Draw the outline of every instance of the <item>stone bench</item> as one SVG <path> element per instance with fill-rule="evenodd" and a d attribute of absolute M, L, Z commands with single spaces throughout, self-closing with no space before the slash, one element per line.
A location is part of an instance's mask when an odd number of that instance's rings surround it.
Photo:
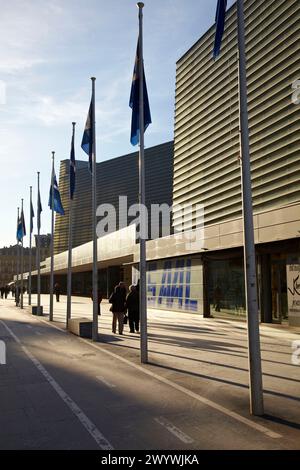
<path fill-rule="evenodd" d="M 93 324 L 91 320 L 87 318 L 75 318 L 73 319 L 69 319 L 68 324 L 68 331 L 78 336 L 85 338 L 92 338 L 92 326 Z"/>
<path fill-rule="evenodd" d="M 43 315 L 43 306 L 37 307 L 39 306 L 32 306 L 32 315 L 36 315 L 41 316 Z"/>

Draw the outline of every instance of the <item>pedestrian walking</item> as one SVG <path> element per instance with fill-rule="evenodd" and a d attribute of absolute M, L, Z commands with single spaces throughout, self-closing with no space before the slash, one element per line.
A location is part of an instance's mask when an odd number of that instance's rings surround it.
<path fill-rule="evenodd" d="M 221 308 L 221 304 L 222 294 L 221 288 L 217 285 L 214 291 L 215 309 L 216 312 L 220 312 Z"/>
<path fill-rule="evenodd" d="M 139 332 L 139 294 L 138 290 L 135 285 L 131 285 L 129 288 L 129 292 L 126 298 L 126 306 L 128 313 L 129 325 L 130 329 L 130 333 Z"/>
<path fill-rule="evenodd" d="M 60 294 L 60 286 L 58 282 L 56 284 L 55 282 L 54 288 L 54 292 L 56 296 L 56 301 L 59 302 Z"/>
<path fill-rule="evenodd" d="M 100 305 L 102 301 L 103 297 L 102 293 L 98 290 L 98 315 L 101 315 L 100 310 Z M 93 302 L 93 289 L 91 289 L 91 293 L 90 295 Z"/>
<path fill-rule="evenodd" d="M 5 299 L 7 299 L 10 289 L 9 286 L 5 286 Z"/>
<path fill-rule="evenodd" d="M 116 334 L 116 327 L 118 321 L 118 330 L 120 335 L 124 334 L 123 333 L 123 329 L 124 315 L 126 311 L 125 303 L 126 299 L 126 288 L 124 294 L 124 289 L 119 285 L 117 285 L 114 290 L 109 299 L 109 301 L 112 305 L 110 309 L 113 314 L 112 325 L 112 332 Z"/>
<path fill-rule="evenodd" d="M 18 306 L 20 302 L 20 290 L 18 287 L 15 292 L 15 297 L 16 305 Z"/>

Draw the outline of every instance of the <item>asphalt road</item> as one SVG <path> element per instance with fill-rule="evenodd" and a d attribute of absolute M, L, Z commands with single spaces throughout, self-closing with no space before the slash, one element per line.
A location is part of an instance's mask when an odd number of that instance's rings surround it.
<path fill-rule="evenodd" d="M 12 299 L 0 300 L 0 338 L 6 345 L 6 365 L 0 365 L 0 449 L 148 449 L 300 449 L 300 366 L 293 365 L 291 359 L 291 342 L 299 337 L 295 331 L 268 327 L 261 328 L 264 381 L 265 417 L 249 416 L 249 402 L 246 329 L 243 322 L 200 318 L 195 315 L 149 311 L 149 365 L 141 365 L 139 358 L 139 337 L 135 334 L 115 335 L 111 334 L 111 315 L 105 302 L 102 307 L 102 313 L 99 324 L 100 341 L 96 344 L 65 332 L 64 323 L 66 303 L 63 296 L 60 303 L 55 305 L 54 323 L 49 323 L 47 317 L 39 318 L 31 315 L 27 307 L 23 311 L 15 307 Z M 91 316 L 91 306 L 89 299 L 73 298 L 73 316 Z M 49 298 L 43 297 L 43 303 L 47 304 Z"/>

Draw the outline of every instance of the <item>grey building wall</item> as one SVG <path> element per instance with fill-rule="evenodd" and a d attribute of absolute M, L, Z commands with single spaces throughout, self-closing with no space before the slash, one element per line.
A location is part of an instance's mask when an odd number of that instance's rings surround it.
<path fill-rule="evenodd" d="M 214 62 L 212 56 L 215 27 L 211 27 L 187 52 L 177 63 L 176 86 L 174 173 L 173 204 L 204 204 L 206 224 L 214 224 L 241 216 L 241 199 L 239 147 L 237 32 L 236 4 L 228 11 L 220 59 Z M 300 188 L 299 184 L 300 168 L 299 150 L 300 146 L 300 106 L 292 103 L 292 83 L 299 78 L 300 50 L 300 2 L 296 0 L 245 0 L 246 46 L 251 164 L 254 213 L 300 201 Z M 178 225 L 179 211 L 174 210 L 174 226 Z M 195 227 L 195 213 L 191 212 L 190 225 Z"/>
<path fill-rule="evenodd" d="M 138 202 L 138 152 L 97 163 L 97 204 L 110 203 L 118 210 L 119 206 L 119 196 L 124 195 L 128 196 L 128 206 Z M 172 206 L 173 160 L 173 141 L 145 149 L 146 206 L 149 210 L 151 204 L 160 204 L 165 203 Z M 92 240 L 91 185 L 91 176 L 88 170 L 87 161 L 76 161 L 76 190 L 73 205 L 73 248 Z M 59 186 L 65 212 L 65 216 L 56 215 L 55 223 L 54 246 L 55 255 L 68 249 L 69 200 L 69 160 L 63 160 L 60 167 Z M 117 217 L 117 230 L 119 227 L 119 221 Z M 132 219 L 128 218 L 128 223 Z"/>

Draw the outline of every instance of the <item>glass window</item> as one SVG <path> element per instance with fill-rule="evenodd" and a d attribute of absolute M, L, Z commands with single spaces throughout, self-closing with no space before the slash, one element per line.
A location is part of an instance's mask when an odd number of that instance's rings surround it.
<path fill-rule="evenodd" d="M 244 279 L 243 258 L 232 258 L 234 259 L 214 260 L 208 261 L 208 292 L 210 305 L 212 314 L 228 314 L 240 316 L 244 316 L 246 314 L 245 303 L 245 292 Z"/>

